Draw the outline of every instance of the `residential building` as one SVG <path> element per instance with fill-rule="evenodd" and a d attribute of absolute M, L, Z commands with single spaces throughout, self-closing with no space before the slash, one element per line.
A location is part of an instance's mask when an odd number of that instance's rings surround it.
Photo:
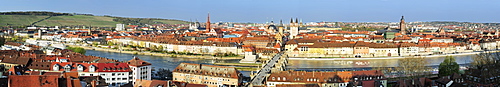
<path fill-rule="evenodd" d="M 116 24 L 116 26 L 115 30 L 117 31 L 121 31 L 125 30 L 125 24 Z"/>
<path fill-rule="evenodd" d="M 420 48 L 416 46 L 418 45 L 414 43 L 400 43 L 399 47 L 399 51 L 401 52 L 399 52 L 401 56 L 413 56 L 418 55 L 419 49 Z"/>
<path fill-rule="evenodd" d="M 219 66 L 209 65 L 196 64 L 188 63 L 182 63 L 177 66 L 175 70 L 173 70 L 173 81 L 190 83 L 195 84 L 205 84 L 209 87 L 216 87 L 225 86 L 234 87 L 241 86 L 243 76 L 242 75 L 236 68 L 232 67 Z"/>
<path fill-rule="evenodd" d="M 130 69 L 128 64 L 126 63 L 83 63 L 63 62 L 52 62 L 51 67 L 52 65 L 52 67 L 51 71 L 70 72 L 78 72 L 79 77 L 80 76 L 100 76 L 104 79 L 105 79 L 108 86 L 114 87 L 118 87 L 125 84 L 129 83 L 132 79 L 129 79 L 129 75 Z"/>
<path fill-rule="evenodd" d="M 387 81 L 384 75 L 381 71 L 373 70 L 369 71 L 352 71 L 330 72 L 319 72 L 315 71 L 311 72 L 299 71 L 284 71 L 270 74 L 266 79 L 266 86 L 268 87 L 272 87 L 296 85 L 305 85 L 312 86 L 316 85 L 320 87 L 351 87 L 355 86 L 372 87 L 381 87 L 379 86 L 387 87 Z"/>
<path fill-rule="evenodd" d="M 151 66 L 152 64 L 143 60 L 140 59 L 136 57 L 134 57 L 134 58 L 128 61 L 127 63 L 132 71 L 132 77 L 133 83 L 131 84 L 135 85 L 137 83 L 134 81 L 141 80 L 151 80 L 151 71 L 152 67 Z"/>

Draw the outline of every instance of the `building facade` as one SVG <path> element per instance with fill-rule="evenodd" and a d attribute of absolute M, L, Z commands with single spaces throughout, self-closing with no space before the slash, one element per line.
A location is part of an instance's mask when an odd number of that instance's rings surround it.
<path fill-rule="evenodd" d="M 132 78 L 133 82 L 132 84 L 136 85 L 136 80 L 138 79 L 147 80 L 151 80 L 151 72 L 152 66 L 151 68 L 151 63 L 147 62 L 136 57 L 132 58 L 134 59 L 128 61 L 127 63 L 132 71 Z"/>
<path fill-rule="evenodd" d="M 187 63 L 181 63 L 181 64 L 177 66 L 175 70 L 173 70 L 173 81 L 183 82 L 195 84 L 205 84 L 209 87 L 219 87 L 223 86 L 230 87 L 237 87 L 241 85 L 242 81 L 242 75 L 238 70 L 233 67 L 218 66 L 210 65 L 195 64 Z"/>

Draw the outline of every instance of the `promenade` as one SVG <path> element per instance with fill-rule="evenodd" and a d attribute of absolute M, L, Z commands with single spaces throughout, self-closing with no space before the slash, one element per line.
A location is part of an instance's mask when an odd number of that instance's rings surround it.
<path fill-rule="evenodd" d="M 415 57 L 418 58 L 423 57 L 423 58 L 440 57 L 451 56 L 468 55 L 474 55 L 482 53 L 496 52 L 500 52 L 500 50 L 496 50 L 492 51 L 476 52 L 461 53 L 455 54 L 438 54 L 434 55 L 420 56 L 408 56 L 392 57 L 371 57 L 355 58 L 309 58 L 293 57 L 289 57 L 289 60 L 371 60 L 388 59 L 399 59 Z"/>

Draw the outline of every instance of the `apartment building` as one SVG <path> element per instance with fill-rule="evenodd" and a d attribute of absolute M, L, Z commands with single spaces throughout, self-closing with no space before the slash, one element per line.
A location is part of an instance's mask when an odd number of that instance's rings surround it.
<path fill-rule="evenodd" d="M 190 83 L 195 84 L 205 84 L 209 87 L 219 87 L 223 86 L 230 87 L 237 87 L 241 85 L 243 76 L 242 75 L 236 68 L 232 67 L 220 66 L 208 65 L 198 64 L 186 63 L 182 63 L 177 66 L 175 70 L 173 70 L 173 81 Z"/>

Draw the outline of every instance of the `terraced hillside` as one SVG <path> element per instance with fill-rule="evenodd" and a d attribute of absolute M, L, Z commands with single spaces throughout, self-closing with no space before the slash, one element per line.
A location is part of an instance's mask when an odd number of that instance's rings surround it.
<path fill-rule="evenodd" d="M 14 26 L 26 26 L 31 24 L 32 23 L 48 17 L 50 16 L 43 16 L 27 15 L 0 15 L 0 26 L 9 26 L 7 25 Z"/>
<path fill-rule="evenodd" d="M 75 15 L 71 16 L 67 15 L 63 16 L 54 16 L 49 18 L 48 17 L 50 16 L 40 15 L 0 15 L 0 26 L 26 26 L 31 25 L 31 24 L 36 22 L 37 23 L 34 25 L 40 26 L 67 26 L 80 25 L 84 25 L 88 26 L 91 25 L 95 27 L 115 27 L 115 25 L 120 23 L 122 23 L 115 20 L 114 19 L 120 18 L 118 17 L 94 16 L 84 15 Z M 179 20 L 161 19 L 150 19 L 153 21 L 158 23 L 169 24 L 186 24 L 189 22 Z M 130 18 L 133 19 L 149 19 L 147 18 Z M 41 19 L 46 19 L 44 20 Z"/>
<path fill-rule="evenodd" d="M 115 19 L 110 17 L 96 16 L 79 15 L 75 15 L 73 16 L 55 16 L 41 22 L 37 23 L 36 24 L 36 25 L 41 26 L 58 26 L 65 25 L 69 26 L 74 25 L 89 25 L 103 27 L 113 27 L 117 24 L 119 24 L 119 22 L 116 22 L 112 20 Z"/>

